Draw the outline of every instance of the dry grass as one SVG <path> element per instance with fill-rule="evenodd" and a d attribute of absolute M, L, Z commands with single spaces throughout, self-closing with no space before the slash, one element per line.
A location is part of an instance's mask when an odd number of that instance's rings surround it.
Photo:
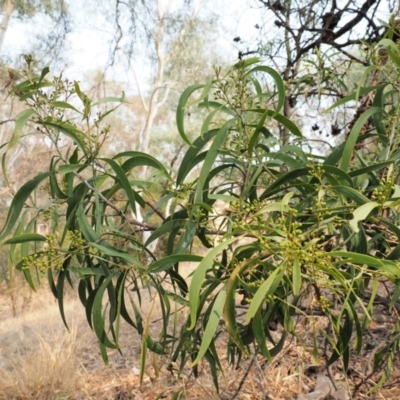
<path fill-rule="evenodd" d="M 66 313 L 70 331 L 66 330 L 60 318 L 57 304 L 51 294 L 43 290 L 35 295 L 21 314 L 14 318 L 8 297 L 0 295 L 0 399 L 31 400 L 91 399 L 95 400 L 126 399 L 144 400 L 171 399 L 174 393 L 181 391 L 186 400 L 262 400 L 293 400 L 301 393 L 306 393 L 314 388 L 317 373 L 326 371 L 317 366 L 307 343 L 309 333 L 306 326 L 301 327 L 304 339 L 302 343 L 293 339 L 286 344 L 281 354 L 271 364 L 263 363 L 262 358 L 244 359 L 236 370 L 228 365 L 223 344 L 218 344 L 225 373 L 220 382 L 220 393 L 216 394 L 206 362 L 200 365 L 200 375 L 196 380 L 188 369 L 179 375 L 168 371 L 161 358 L 149 358 L 143 385 L 140 387 L 138 372 L 140 349 L 140 337 L 126 325 L 122 326 L 120 343 L 124 351 L 123 356 L 116 351 L 109 351 L 109 365 L 103 365 L 94 333 L 89 330 L 81 304 L 71 295 L 67 296 Z M 396 369 L 391 384 L 370 396 L 361 391 L 355 399 L 400 399 L 400 390 L 396 380 L 400 375 Z M 335 380 L 351 387 L 352 381 L 339 368 L 331 370 Z M 354 358 L 355 362 L 362 366 L 367 360 Z"/>
<path fill-rule="evenodd" d="M 2 368 L 2 374 L 0 377 L 0 386 L 2 389 L 0 393 L 0 398 L 31 399 L 41 399 L 62 398 L 67 396 L 74 391 L 78 377 L 76 367 L 78 360 L 78 353 L 76 349 L 76 332 L 75 330 L 68 336 L 58 332 L 47 340 L 36 334 L 30 335 L 30 340 L 34 340 L 33 347 L 24 354 L 19 353 L 16 357 L 12 357 L 6 362 L 6 366 Z"/>
<path fill-rule="evenodd" d="M 55 302 L 47 292 L 38 294 L 34 299 L 19 316 L 13 317 L 11 311 L 7 319 L 6 315 L 7 305 L 11 306 L 4 297 L 0 303 L 2 319 L 0 327 L 0 399 L 61 399 L 66 397 L 73 392 L 78 378 L 78 369 L 80 353 L 80 343 L 77 339 L 77 323 L 73 320 L 69 333 L 61 322 Z"/>

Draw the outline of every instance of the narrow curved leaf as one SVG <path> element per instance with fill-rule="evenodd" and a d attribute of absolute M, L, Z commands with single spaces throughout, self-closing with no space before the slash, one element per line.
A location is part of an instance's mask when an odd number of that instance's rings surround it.
<path fill-rule="evenodd" d="M 214 129 L 207 132 L 202 136 L 198 137 L 193 143 L 193 145 L 189 148 L 184 157 L 179 168 L 176 180 L 177 185 L 180 185 L 193 168 L 198 162 L 203 161 L 207 154 L 206 152 L 202 153 L 203 157 L 199 159 L 196 157 L 202 148 L 218 133 L 219 129 Z"/>
<path fill-rule="evenodd" d="M 356 100 L 360 97 L 362 97 L 369 93 L 378 89 L 382 86 L 383 86 L 387 85 L 385 84 L 381 85 L 377 85 L 358 89 L 354 91 L 348 95 L 342 98 L 326 109 L 325 112 L 326 113 L 330 112 L 333 109 L 337 107 L 345 104 L 351 101 Z"/>
<path fill-rule="evenodd" d="M 400 277 L 400 266 L 396 263 L 392 261 L 380 259 L 368 255 L 351 252 L 341 251 L 333 251 L 327 254 L 327 256 L 334 257 L 340 257 L 353 263 L 362 265 L 364 264 L 378 269 L 383 272 L 387 272 L 397 277 Z"/>
<path fill-rule="evenodd" d="M 301 267 L 299 259 L 296 257 L 293 262 L 292 271 L 292 276 L 293 294 L 297 297 L 300 293 L 302 281 L 301 276 Z"/>
<path fill-rule="evenodd" d="M 372 107 L 365 111 L 359 118 L 354 125 L 347 139 L 343 152 L 342 158 L 340 163 L 340 167 L 343 171 L 347 172 L 349 168 L 351 158 L 353 154 L 355 144 L 362 128 L 367 121 L 370 117 L 377 113 L 382 113 L 382 109 L 377 107 Z"/>
<path fill-rule="evenodd" d="M 357 190 L 353 188 L 346 186 L 336 185 L 338 186 L 332 186 L 332 189 L 343 195 L 347 196 L 346 197 L 360 205 L 370 202 L 370 201 L 367 197 L 362 194 Z"/>
<path fill-rule="evenodd" d="M 135 167 L 140 166 L 149 166 L 153 168 L 157 169 L 161 171 L 170 179 L 170 176 L 166 169 L 164 165 L 155 158 L 148 154 L 142 152 L 134 151 L 128 151 L 117 154 L 113 157 L 113 161 L 119 158 L 128 158 L 120 167 L 126 172 Z"/>
<path fill-rule="evenodd" d="M 261 312 L 260 308 L 255 315 L 252 322 L 252 327 L 254 334 L 256 340 L 259 346 L 261 352 L 266 359 L 270 362 L 272 361 L 272 357 L 270 352 L 266 344 L 266 336 L 264 330 L 264 325 L 261 313 Z"/>
<path fill-rule="evenodd" d="M 31 117 L 32 115 L 36 114 L 36 111 L 32 109 L 28 109 L 23 111 L 18 114 L 15 121 L 16 121 L 14 130 L 10 141 L 8 147 L 8 149 L 10 149 L 15 146 L 15 145 L 18 141 L 20 137 L 21 132 L 23 128 Z"/>
<path fill-rule="evenodd" d="M 65 165 L 61 165 L 58 169 L 58 173 L 62 175 L 63 175 L 76 171 L 81 170 L 87 167 L 89 165 L 81 164 L 67 164 Z"/>
<path fill-rule="evenodd" d="M 188 221 L 185 219 L 173 219 L 165 222 L 153 232 L 152 233 L 148 238 L 145 244 L 145 246 L 147 246 L 155 240 L 159 238 L 161 236 L 165 234 L 174 230 L 184 228 Z"/>
<path fill-rule="evenodd" d="M 264 72 L 270 75 L 274 79 L 278 93 L 278 103 L 276 108 L 276 112 L 280 112 L 284 104 L 285 96 L 285 85 L 281 76 L 276 70 L 267 66 L 256 66 L 248 71 L 246 74 L 247 76 L 256 72 Z"/>
<path fill-rule="evenodd" d="M 201 170 L 197 186 L 196 197 L 195 202 L 203 202 L 203 191 L 204 185 L 207 180 L 208 176 L 217 157 L 218 153 L 227 134 L 230 128 L 232 127 L 236 120 L 232 119 L 226 122 L 219 130 L 215 137 L 213 142 L 210 147 L 206 155 L 203 166 Z"/>
<path fill-rule="evenodd" d="M 10 233 L 18 219 L 24 206 L 28 198 L 31 194 L 39 185 L 44 179 L 50 176 L 51 172 L 46 172 L 38 175 L 34 178 L 25 183 L 18 191 L 15 195 L 10 206 L 4 227 L 2 229 L 0 232 L 0 240 L 1 240 Z"/>
<path fill-rule="evenodd" d="M 187 330 L 192 330 L 195 326 L 197 321 L 196 317 L 198 310 L 199 301 L 199 297 L 201 289 L 207 270 L 211 268 L 214 262 L 214 258 L 230 245 L 240 238 L 232 238 L 226 240 L 211 250 L 209 252 L 203 259 L 198 266 L 194 272 L 191 283 L 189 291 L 190 315 L 191 323 Z"/>
<path fill-rule="evenodd" d="M 226 297 L 226 289 L 225 287 L 221 289 L 216 298 L 210 313 L 209 317 L 203 336 L 202 342 L 196 358 L 192 363 L 192 367 L 196 365 L 203 357 L 212 342 L 220 320 L 224 306 Z"/>
<path fill-rule="evenodd" d="M 286 269 L 286 264 L 283 263 L 273 271 L 266 281 L 262 284 L 255 294 L 250 304 L 248 311 L 246 315 L 246 321 L 249 322 L 253 318 L 268 295 L 273 294 L 281 281 L 283 275 Z"/>
<path fill-rule="evenodd" d="M 193 93 L 199 89 L 205 86 L 202 84 L 195 84 L 186 89 L 182 94 L 179 100 L 176 114 L 176 118 L 177 128 L 179 133 L 181 137 L 187 144 L 191 146 L 191 143 L 187 136 L 185 132 L 184 125 L 185 109 L 187 105 L 188 100 Z"/>
<path fill-rule="evenodd" d="M 61 132 L 66 136 L 73 140 L 79 147 L 86 156 L 87 156 L 87 152 L 86 148 L 79 137 L 78 138 L 77 132 L 82 138 L 85 134 L 83 132 L 79 131 L 76 127 L 71 124 L 65 123 L 65 122 L 61 124 L 59 123 L 55 123 L 51 121 L 45 121 L 47 122 L 42 122 L 42 125 L 47 127 Z"/>
<path fill-rule="evenodd" d="M 26 233 L 15 236 L 5 241 L 4 244 L 16 244 L 28 242 L 41 241 L 45 241 L 48 239 L 44 236 L 39 234 L 33 233 Z"/>
<path fill-rule="evenodd" d="M 166 270 L 177 263 L 182 262 L 201 262 L 204 257 L 192 254 L 173 254 L 168 256 L 167 256 L 158 260 L 150 265 L 146 271 L 147 274 L 154 273 L 158 273 Z"/>
<path fill-rule="evenodd" d="M 111 246 L 107 246 L 101 245 L 97 243 L 89 243 L 90 245 L 91 246 L 99 250 L 103 254 L 110 257 L 119 258 L 122 260 L 124 260 L 129 264 L 135 265 L 142 268 L 143 267 L 140 261 L 135 257 L 124 251 L 113 248 Z"/>
<path fill-rule="evenodd" d="M 359 232 L 358 222 L 359 222 L 366 219 L 372 210 L 380 206 L 381 205 L 377 202 L 369 202 L 362 205 L 353 211 L 353 219 L 349 221 L 349 224 L 353 231 L 357 233 Z"/>
<path fill-rule="evenodd" d="M 233 69 L 244 69 L 250 66 L 251 65 L 258 63 L 262 60 L 261 59 L 260 57 L 251 57 L 246 59 L 238 61 L 233 67 Z"/>
<path fill-rule="evenodd" d="M 106 334 L 105 327 L 105 317 L 103 313 L 103 297 L 104 293 L 107 288 L 112 282 L 113 276 L 111 275 L 107 278 L 106 278 L 97 291 L 94 299 L 92 311 L 93 330 L 94 330 L 98 338 L 100 343 L 107 347 L 116 349 L 118 346 L 109 340 Z"/>
<path fill-rule="evenodd" d="M 300 130 L 295 123 L 294 123 L 289 119 L 283 115 L 273 110 L 267 110 L 263 109 L 259 108 L 261 109 L 249 109 L 248 111 L 259 113 L 264 114 L 262 113 L 267 113 L 267 115 L 274 119 L 281 124 L 287 128 L 290 132 L 296 136 L 301 138 L 303 136 Z"/>
<path fill-rule="evenodd" d="M 130 206 L 133 212 L 136 213 L 136 202 L 142 207 L 146 206 L 145 205 L 144 201 L 138 193 L 133 190 L 127 176 L 124 171 L 114 160 L 106 158 L 102 158 L 102 160 L 108 163 L 114 171 L 116 175 L 115 179 L 118 181 L 121 187 L 125 192 L 128 198 Z"/>
<path fill-rule="evenodd" d="M 103 98 L 95 102 L 93 105 L 94 106 L 101 104 L 113 102 L 122 103 L 130 103 L 126 100 L 125 96 L 125 92 L 123 90 L 121 96 L 121 97 L 110 96 L 106 97 Z"/>
<path fill-rule="evenodd" d="M 72 105 L 66 102 L 60 101 L 53 101 L 55 102 L 50 102 L 49 105 L 50 107 L 59 108 L 64 108 L 70 109 L 80 114 L 82 114 L 79 110 Z"/>

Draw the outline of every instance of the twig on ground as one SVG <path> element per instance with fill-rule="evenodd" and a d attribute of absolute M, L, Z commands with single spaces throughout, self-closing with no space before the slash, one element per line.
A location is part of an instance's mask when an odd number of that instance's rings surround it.
<path fill-rule="evenodd" d="M 258 361 L 257 356 L 257 352 L 255 348 L 253 348 L 252 355 L 252 359 L 253 359 L 257 369 L 259 379 L 259 383 L 260 389 L 262 393 L 263 397 L 264 400 L 269 400 L 270 397 L 268 395 L 265 391 L 263 383 L 264 378 L 262 369 Z"/>
<path fill-rule="evenodd" d="M 236 399 L 239 393 L 240 393 L 243 386 L 253 365 L 254 361 L 254 357 L 252 357 L 248 366 L 242 379 L 239 384 L 239 385 L 231 399 L 232 400 Z"/>

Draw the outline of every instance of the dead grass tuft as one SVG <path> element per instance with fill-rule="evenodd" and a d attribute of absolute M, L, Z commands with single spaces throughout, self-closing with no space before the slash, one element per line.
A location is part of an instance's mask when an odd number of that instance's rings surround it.
<path fill-rule="evenodd" d="M 36 334 L 30 335 L 31 347 L 23 352 L 18 352 L 12 356 L 8 357 L 1 369 L 0 382 L 0 399 L 22 399 L 26 400 L 53 399 L 69 398 L 69 395 L 74 392 L 78 376 L 76 369 L 78 362 L 78 356 L 76 336 L 76 327 L 70 333 L 60 332 L 54 332 L 51 336 L 46 338 Z"/>

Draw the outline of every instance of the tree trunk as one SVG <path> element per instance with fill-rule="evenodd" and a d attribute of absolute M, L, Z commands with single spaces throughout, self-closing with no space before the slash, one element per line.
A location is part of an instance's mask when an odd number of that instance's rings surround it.
<path fill-rule="evenodd" d="M 0 24 L 0 54 L 1 54 L 4 42 L 5 35 L 8 27 L 10 18 L 12 14 L 15 10 L 15 7 L 13 3 L 13 0 L 7 0 L 5 6 L 5 10 L 3 19 Z"/>

